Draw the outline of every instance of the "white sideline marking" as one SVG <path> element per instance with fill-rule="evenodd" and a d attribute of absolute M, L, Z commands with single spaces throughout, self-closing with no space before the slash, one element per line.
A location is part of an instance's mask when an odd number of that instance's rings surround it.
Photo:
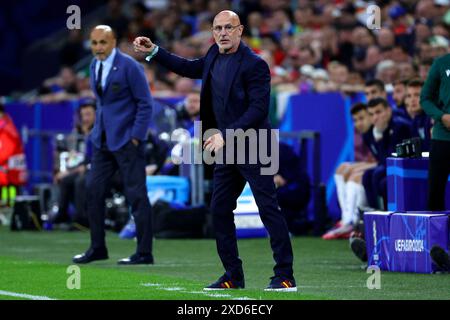
<path fill-rule="evenodd" d="M 176 287 L 169 287 L 165 288 L 161 288 L 164 290 L 169 291 L 184 291 L 185 289 L 186 288 Z"/>
<path fill-rule="evenodd" d="M 37 296 L 26 294 L 12 292 L 0 290 L 0 295 L 8 296 L 13 297 L 23 298 L 33 300 L 57 300 L 55 299 L 44 296 Z"/>
<path fill-rule="evenodd" d="M 141 283 L 141 286 L 148 287 L 155 287 L 156 289 L 168 291 L 177 291 L 182 293 L 195 294 L 199 294 L 210 297 L 216 298 L 232 298 L 232 301 L 233 300 L 255 300 L 255 299 L 248 297 L 245 296 L 241 297 L 235 297 L 233 298 L 233 296 L 229 294 L 213 293 L 206 291 L 189 291 L 185 288 L 181 287 L 165 287 L 161 284 L 157 283 Z"/>
<path fill-rule="evenodd" d="M 185 293 L 197 294 L 201 294 L 210 297 L 225 298 L 229 298 L 233 297 L 233 296 L 229 294 L 211 293 L 211 291 L 189 291 Z M 244 296 L 242 297 L 235 297 L 230 300 L 254 300 L 256 299 Z"/>
<path fill-rule="evenodd" d="M 203 291 L 190 291 L 186 293 L 196 294 L 200 294 L 205 295 L 211 297 L 219 297 L 228 298 L 233 296 L 229 294 L 212 293 L 210 293 Z"/>
<path fill-rule="evenodd" d="M 145 283 L 141 284 L 142 286 L 149 287 L 160 287 L 161 285 L 162 284 L 154 283 Z"/>
<path fill-rule="evenodd" d="M 366 288 L 366 286 L 356 286 L 351 285 L 347 286 L 341 286 L 335 285 L 337 286 L 329 285 L 319 285 L 315 286 L 313 285 L 311 286 L 296 286 L 299 288 L 310 288 L 314 289 L 329 288 Z"/>

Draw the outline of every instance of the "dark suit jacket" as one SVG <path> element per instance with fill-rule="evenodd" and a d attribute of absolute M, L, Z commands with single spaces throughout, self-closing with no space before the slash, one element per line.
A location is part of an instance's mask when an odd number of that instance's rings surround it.
<path fill-rule="evenodd" d="M 96 147 L 100 148 L 102 131 L 105 130 L 108 149 L 114 151 L 119 149 L 133 138 L 135 138 L 141 141 L 145 140 L 152 113 L 152 100 L 147 80 L 144 73 L 143 67 L 131 57 L 122 53 L 116 48 L 116 55 L 114 59 L 113 65 L 108 75 L 102 97 L 99 96 L 95 88 L 95 65 L 97 60 L 93 59 L 90 69 L 91 79 L 91 87 L 97 98 L 96 122 L 91 133 L 91 140 Z"/>
<path fill-rule="evenodd" d="M 202 120 L 202 129 L 218 128 L 225 139 L 225 129 L 270 129 L 268 117 L 270 98 L 270 72 L 267 63 L 254 53 L 242 41 L 234 59 L 230 60 L 229 71 L 224 76 L 226 92 L 225 102 L 227 118 L 216 119 L 211 102 L 210 71 L 219 52 L 219 47 L 215 43 L 203 58 L 192 60 L 182 58 L 170 53 L 161 47 L 153 59 L 154 59 L 168 69 L 182 76 L 195 79 L 202 79 L 200 119 Z"/>

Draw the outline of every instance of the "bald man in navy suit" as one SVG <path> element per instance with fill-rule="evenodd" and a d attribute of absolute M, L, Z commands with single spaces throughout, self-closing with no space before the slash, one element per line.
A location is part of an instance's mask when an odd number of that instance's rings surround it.
<path fill-rule="evenodd" d="M 202 80 L 200 116 L 204 127 L 218 129 L 216 133 L 208 137 L 204 143 L 205 150 L 216 153 L 226 148 L 225 153 L 234 148 L 236 143 L 224 144 L 228 132 L 242 129 L 245 133 L 255 129 L 259 141 L 263 140 L 260 130 L 266 130 L 270 139 L 270 125 L 268 119 L 270 99 L 270 72 L 267 63 L 254 53 L 241 40 L 243 27 L 237 14 L 231 11 L 222 11 L 214 17 L 213 28 L 214 44 L 203 58 L 192 60 L 185 59 L 174 55 L 154 44 L 147 37 L 137 37 L 134 42 L 135 50 L 146 54 L 146 61 L 154 60 L 173 72 L 185 77 Z M 249 183 L 258 206 L 260 216 L 268 232 L 275 262 L 274 274 L 266 291 L 297 291 L 293 273 L 293 254 L 287 225 L 278 205 L 273 174 L 262 174 L 263 165 L 259 158 L 256 164 L 249 161 L 253 155 L 247 148 L 244 152 L 246 159 L 245 163 L 216 163 L 214 171 L 213 193 L 211 203 L 211 208 L 218 252 L 226 273 L 204 290 L 236 289 L 245 287 L 243 266 L 238 252 L 233 210 L 236 208 L 236 202 L 246 183 Z"/>
<path fill-rule="evenodd" d="M 146 78 L 142 66 L 136 61 L 116 48 L 116 38 L 114 32 L 109 26 L 99 25 L 94 28 L 90 35 L 91 47 L 94 58 L 90 67 L 91 81 L 91 87 L 97 98 L 96 121 L 90 137 L 94 146 L 90 172 L 87 178 L 87 211 L 89 219 L 91 239 L 91 246 L 85 253 L 78 255 L 73 258 L 74 263 L 87 263 L 97 260 L 109 259 L 105 239 L 104 223 L 105 217 L 105 199 L 112 177 L 116 171 L 120 170 L 123 181 L 125 195 L 136 224 L 137 238 L 137 247 L 136 252 L 127 258 L 119 260 L 119 264 L 127 265 L 132 264 L 153 264 L 152 245 L 153 234 L 152 230 L 151 207 L 147 196 L 145 166 L 144 143 L 152 112 L 152 100 Z"/>

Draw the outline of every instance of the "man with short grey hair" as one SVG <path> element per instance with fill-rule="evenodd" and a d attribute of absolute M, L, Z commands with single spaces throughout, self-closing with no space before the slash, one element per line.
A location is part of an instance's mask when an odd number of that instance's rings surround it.
<path fill-rule="evenodd" d="M 108 252 L 106 247 L 104 226 L 105 214 L 105 196 L 110 187 L 111 178 L 119 169 L 123 180 L 125 194 L 136 224 L 137 238 L 137 245 L 136 252 L 129 257 L 117 262 L 122 265 L 139 264 L 153 264 L 152 246 L 153 236 L 152 229 L 151 208 L 147 194 L 145 166 L 145 147 L 144 142 L 150 122 L 152 111 L 152 100 L 143 68 L 136 60 L 116 49 L 116 36 L 111 27 L 104 25 L 98 25 L 90 33 L 91 49 L 94 56 L 90 69 L 91 79 L 91 87 L 97 98 L 96 120 L 91 133 L 91 140 L 93 144 L 93 152 L 90 171 L 87 177 L 86 185 L 87 193 L 87 212 L 89 220 L 91 239 L 91 245 L 85 253 L 77 255 L 72 259 L 76 263 L 87 263 L 97 260 L 103 260 L 108 258 Z"/>
<path fill-rule="evenodd" d="M 170 70 L 183 76 L 202 80 L 200 116 L 205 125 L 211 128 L 218 128 L 218 132 L 208 137 L 204 143 L 205 150 L 217 153 L 223 149 L 234 149 L 236 143 L 225 144 L 225 132 L 240 130 L 246 133 L 253 130 L 257 133 L 259 141 L 264 140 L 258 132 L 262 130 L 269 131 L 268 137 L 270 141 L 270 125 L 268 119 L 270 96 L 270 73 L 267 63 L 254 53 L 241 40 L 243 29 L 237 14 L 231 11 L 222 11 L 214 18 L 212 31 L 216 43 L 211 47 L 205 57 L 194 60 L 188 60 L 174 55 L 152 43 L 150 39 L 143 37 L 136 38 L 134 42 L 135 50 L 147 54 L 146 61 L 155 60 Z M 243 164 L 216 164 L 214 171 L 214 182 L 211 208 L 218 252 L 226 273 L 215 282 L 205 288 L 205 290 L 215 290 L 244 288 L 245 284 L 242 264 L 238 251 L 233 211 L 236 207 L 236 201 L 248 180 L 258 206 L 261 219 L 269 234 L 275 262 L 274 275 L 266 290 L 277 291 L 297 291 L 293 273 L 293 255 L 287 225 L 278 205 L 273 174 L 262 174 L 263 165 L 260 160 L 255 164 L 250 163 L 247 159 L 255 155 L 247 150 L 238 152 L 244 153 L 247 161 Z"/>

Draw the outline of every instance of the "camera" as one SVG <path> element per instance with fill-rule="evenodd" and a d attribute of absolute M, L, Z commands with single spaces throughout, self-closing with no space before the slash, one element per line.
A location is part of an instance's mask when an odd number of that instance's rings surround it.
<path fill-rule="evenodd" d="M 396 145 L 396 149 L 397 157 L 404 158 L 420 158 L 421 156 L 421 143 L 420 138 L 416 137 L 412 138 L 403 140 L 403 142 Z"/>

